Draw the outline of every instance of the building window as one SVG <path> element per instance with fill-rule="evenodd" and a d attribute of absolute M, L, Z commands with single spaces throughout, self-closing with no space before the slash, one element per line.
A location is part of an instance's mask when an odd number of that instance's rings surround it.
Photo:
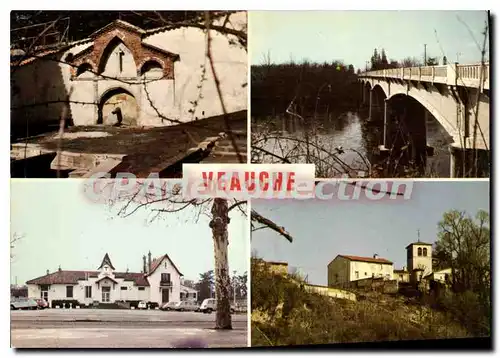
<path fill-rule="evenodd" d="M 427 248 L 423 248 L 423 256 L 426 257 L 427 255 Z"/>
<path fill-rule="evenodd" d="M 140 291 L 144 291 L 145 289 L 145 287 L 138 287 L 139 292 Z"/>
<path fill-rule="evenodd" d="M 73 286 L 66 286 L 66 297 L 69 298 L 73 298 Z"/>
<path fill-rule="evenodd" d="M 335 282 L 338 282 L 339 280 L 339 275 L 337 274 L 335 274 Z"/>
<path fill-rule="evenodd" d="M 359 271 L 355 271 L 355 278 L 358 279 L 359 279 Z"/>
<path fill-rule="evenodd" d="M 121 290 L 123 291 L 128 289 L 127 288 L 126 286 L 121 286 Z"/>
<path fill-rule="evenodd" d="M 422 256 L 422 248 L 418 248 L 418 256 Z"/>
<path fill-rule="evenodd" d="M 91 298 L 92 296 L 92 287 L 90 286 L 85 286 L 85 298 Z"/>
<path fill-rule="evenodd" d="M 365 271 L 364 276 L 368 276 L 368 273 L 366 272 Z"/>
<path fill-rule="evenodd" d="M 161 282 L 170 282 L 170 273 L 162 273 L 161 276 Z"/>

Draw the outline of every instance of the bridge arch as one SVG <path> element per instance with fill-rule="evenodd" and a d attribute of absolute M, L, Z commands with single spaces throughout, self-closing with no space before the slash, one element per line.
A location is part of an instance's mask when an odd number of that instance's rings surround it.
<path fill-rule="evenodd" d="M 416 96 L 408 94 L 406 91 L 396 91 L 398 92 L 391 93 L 391 95 L 387 97 L 387 102 L 388 100 L 390 104 L 391 99 L 394 99 L 396 96 L 401 97 L 406 97 L 411 99 L 417 102 L 434 117 L 450 136 L 456 137 L 456 124 L 454 124 L 441 113 L 428 101 L 423 98 L 423 96 Z"/>

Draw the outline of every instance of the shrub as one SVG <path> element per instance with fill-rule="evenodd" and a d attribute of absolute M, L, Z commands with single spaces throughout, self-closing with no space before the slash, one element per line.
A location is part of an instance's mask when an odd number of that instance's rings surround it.
<path fill-rule="evenodd" d="M 370 299 L 367 294 L 365 300 L 356 302 L 336 299 L 309 292 L 296 283 L 299 278 L 275 274 L 269 270 L 268 266 L 252 258 L 252 346 L 288 345 L 358 342 L 464 337 L 468 335 L 466 330 L 440 312 L 433 311 L 429 308 L 421 305 L 407 306 L 402 299 L 378 293 Z"/>

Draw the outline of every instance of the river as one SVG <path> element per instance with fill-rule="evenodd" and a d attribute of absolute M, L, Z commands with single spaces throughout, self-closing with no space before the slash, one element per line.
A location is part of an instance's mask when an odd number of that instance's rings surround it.
<path fill-rule="evenodd" d="M 317 135 L 310 135 L 309 140 L 311 146 L 309 156 L 315 158 L 317 173 L 317 177 L 337 177 L 345 173 L 348 166 L 351 176 L 365 176 L 370 163 L 374 163 L 382 135 L 382 129 L 372 125 L 367 125 L 366 115 L 361 112 L 347 112 L 338 116 L 318 119 L 319 124 L 315 131 Z M 289 117 L 286 121 L 283 117 L 268 118 L 264 120 L 260 118 L 256 121 L 252 119 L 252 146 L 259 147 L 280 157 L 285 157 L 293 163 L 302 163 L 306 162 L 305 132 L 295 120 L 295 125 Z M 430 115 L 427 124 L 427 143 L 434 148 L 434 155 L 427 158 L 426 177 L 450 177 L 450 163 L 448 147 L 450 140 L 441 125 Z M 254 155 L 260 151 L 254 151 L 252 162 L 281 163 L 281 160 L 270 155 L 261 153 L 258 159 Z"/>

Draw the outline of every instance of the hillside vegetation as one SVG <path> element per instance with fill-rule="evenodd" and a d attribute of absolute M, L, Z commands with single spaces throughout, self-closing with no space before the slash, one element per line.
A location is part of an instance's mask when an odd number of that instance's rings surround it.
<path fill-rule="evenodd" d="M 252 264 L 252 346 L 269 346 L 338 343 L 449 338 L 460 338 L 472 336 L 471 332 L 448 314 L 431 308 L 420 300 L 407 298 L 399 295 L 391 296 L 373 292 L 358 295 L 358 303 L 332 298 L 309 292 L 293 281 L 302 280 L 296 276 L 292 278 L 273 273 L 266 264 L 258 264 L 254 258 Z"/>

